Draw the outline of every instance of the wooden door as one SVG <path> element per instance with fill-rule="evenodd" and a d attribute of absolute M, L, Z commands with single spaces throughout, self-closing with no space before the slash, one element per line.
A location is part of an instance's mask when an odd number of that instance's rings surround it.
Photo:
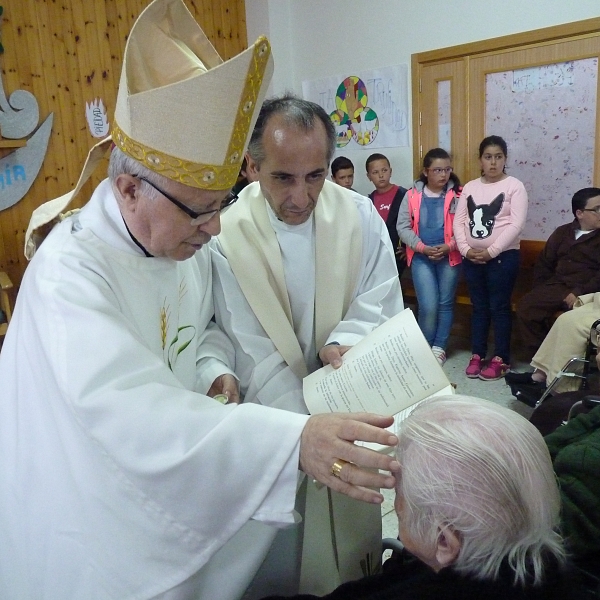
<path fill-rule="evenodd" d="M 420 173 L 423 157 L 430 148 L 442 147 L 452 155 L 454 168 L 462 182 L 465 176 L 465 158 L 467 154 L 467 138 L 465 124 L 467 119 L 465 85 L 465 61 L 461 60 L 422 66 L 416 99 L 417 125 L 413 128 L 416 133 L 414 175 Z"/>
<path fill-rule="evenodd" d="M 600 121 L 598 117 L 597 102 L 599 85 L 598 68 L 600 53 L 600 36 L 564 41 L 555 41 L 533 47 L 473 58 L 469 63 L 470 94 L 469 145 L 475 150 L 482 137 L 493 134 L 500 135 L 507 141 L 509 148 L 507 172 L 524 182 L 529 198 L 529 211 L 523 237 L 530 240 L 546 240 L 555 228 L 572 220 L 571 199 L 576 190 L 591 186 L 599 180 Z M 476 156 L 472 155 L 469 163 L 477 167 Z"/>
<path fill-rule="evenodd" d="M 524 181 L 530 197 L 530 209 L 524 239 L 545 240 L 556 225 L 570 221 L 570 198 L 577 189 L 598 184 L 600 180 L 600 112 L 597 108 L 600 86 L 600 18 L 553 27 L 414 55 L 412 60 L 413 96 L 414 166 L 418 172 L 423 152 L 440 142 L 439 93 L 444 81 L 451 80 L 451 144 L 455 167 L 463 182 L 479 176 L 478 145 L 485 136 L 495 134 L 505 138 L 509 146 L 507 171 Z"/>

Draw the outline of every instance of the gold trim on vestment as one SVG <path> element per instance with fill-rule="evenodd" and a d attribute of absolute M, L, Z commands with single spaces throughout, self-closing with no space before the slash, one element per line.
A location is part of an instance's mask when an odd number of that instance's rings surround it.
<path fill-rule="evenodd" d="M 115 123 L 113 127 L 112 136 L 113 141 L 120 150 L 149 169 L 163 176 L 191 187 L 210 190 L 223 190 L 232 187 L 236 182 L 240 170 L 249 129 L 271 51 L 269 41 L 262 35 L 255 44 L 252 59 L 249 66 L 226 156 L 226 164 L 220 165 L 201 164 L 175 157 L 145 145 L 132 139 Z"/>
<path fill-rule="evenodd" d="M 238 164 L 238 173 L 243 159 L 243 154 L 248 132 L 260 90 L 271 51 L 270 43 L 266 37 L 260 36 L 254 46 L 253 58 L 250 63 L 245 83 L 238 108 L 237 115 L 227 153 L 229 164 Z"/>
<path fill-rule="evenodd" d="M 149 169 L 165 177 L 191 187 L 210 190 L 223 190 L 231 187 L 235 184 L 242 162 L 225 166 L 200 164 L 178 158 L 156 150 L 132 139 L 128 136 L 115 123 L 113 127 L 112 136 L 114 144 L 126 154 Z"/>

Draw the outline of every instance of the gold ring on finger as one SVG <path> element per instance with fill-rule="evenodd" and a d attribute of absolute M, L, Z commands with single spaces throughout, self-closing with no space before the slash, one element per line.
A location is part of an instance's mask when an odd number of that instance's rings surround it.
<path fill-rule="evenodd" d="M 348 464 L 348 461 L 346 461 L 342 459 L 338 459 L 338 460 L 334 462 L 331 468 L 331 472 L 334 477 L 340 478 L 341 472 L 344 465 Z"/>

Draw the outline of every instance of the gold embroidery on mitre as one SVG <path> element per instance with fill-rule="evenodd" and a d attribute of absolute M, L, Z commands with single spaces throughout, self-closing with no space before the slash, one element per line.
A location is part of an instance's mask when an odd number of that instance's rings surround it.
<path fill-rule="evenodd" d="M 243 152 L 271 51 L 268 39 L 262 35 L 255 43 L 252 56 L 237 111 L 236 118 L 223 165 L 210 165 L 184 160 L 164 153 L 132 139 L 114 122 L 112 138 L 116 146 L 126 154 L 151 170 L 170 179 L 192 187 L 211 190 L 222 190 L 232 187 L 236 182 L 243 159 Z"/>
<path fill-rule="evenodd" d="M 126 154 L 151 170 L 170 179 L 191 187 L 212 190 L 222 190 L 232 187 L 236 182 L 242 161 L 236 164 L 222 165 L 211 165 L 196 163 L 178 158 L 159 151 L 134 140 L 125 134 L 115 122 L 113 127 L 112 136 L 114 144 Z"/>
<path fill-rule="evenodd" d="M 233 165 L 238 165 L 238 173 L 243 159 L 243 152 L 251 122 L 257 103 L 265 72 L 271 52 L 270 43 L 266 37 L 261 36 L 254 45 L 254 50 L 247 74 L 245 83 L 238 108 L 237 115 L 226 156 L 226 163 Z"/>

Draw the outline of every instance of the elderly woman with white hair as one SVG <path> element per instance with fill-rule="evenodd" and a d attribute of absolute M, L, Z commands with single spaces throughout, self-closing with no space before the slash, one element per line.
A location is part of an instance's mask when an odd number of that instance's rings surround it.
<path fill-rule="evenodd" d="M 437 398 L 421 403 L 401 425 L 397 453 L 401 468 L 397 483 L 395 508 L 399 518 L 399 537 L 404 546 L 405 562 L 383 573 L 343 585 L 324 598 L 332 600 L 357 600 L 396 599 L 401 600 L 450 599 L 573 600 L 588 597 L 567 565 L 563 541 L 557 530 L 559 523 L 560 497 L 548 450 L 542 436 L 532 424 L 515 412 L 488 401 L 458 395 Z M 296 596 L 297 600 L 315 598 L 311 596 Z"/>

